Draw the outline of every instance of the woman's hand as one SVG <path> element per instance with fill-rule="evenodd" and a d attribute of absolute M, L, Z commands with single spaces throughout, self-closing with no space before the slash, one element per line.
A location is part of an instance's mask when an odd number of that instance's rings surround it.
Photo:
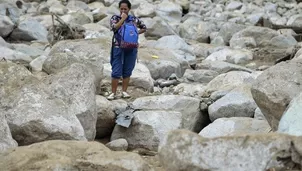
<path fill-rule="evenodd" d="M 141 34 L 146 32 L 146 29 L 140 29 L 138 33 Z"/>
<path fill-rule="evenodd" d="M 127 19 L 128 15 L 126 13 L 122 13 L 121 16 L 122 20 L 125 21 Z"/>

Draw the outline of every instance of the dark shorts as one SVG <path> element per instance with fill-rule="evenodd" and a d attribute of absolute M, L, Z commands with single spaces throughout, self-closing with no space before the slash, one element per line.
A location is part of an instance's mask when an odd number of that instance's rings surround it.
<path fill-rule="evenodd" d="M 126 78 L 131 76 L 132 74 L 133 69 L 134 69 L 137 57 L 137 48 L 133 49 L 124 49 L 117 47 L 113 47 L 112 50 L 110 62 L 112 67 L 112 72 L 111 77 L 115 79 L 120 79 L 121 77 Z"/>

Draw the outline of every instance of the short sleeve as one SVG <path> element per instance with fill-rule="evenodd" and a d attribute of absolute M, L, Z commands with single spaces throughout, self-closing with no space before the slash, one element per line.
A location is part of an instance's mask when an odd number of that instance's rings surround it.
<path fill-rule="evenodd" d="M 147 29 L 147 28 L 143 21 L 138 18 L 135 18 L 135 22 L 137 23 L 137 27 L 141 29 Z"/>
<path fill-rule="evenodd" d="M 110 20 L 110 29 L 114 32 L 116 32 L 115 25 L 116 24 L 119 22 L 119 18 L 115 15 L 113 15 Z"/>

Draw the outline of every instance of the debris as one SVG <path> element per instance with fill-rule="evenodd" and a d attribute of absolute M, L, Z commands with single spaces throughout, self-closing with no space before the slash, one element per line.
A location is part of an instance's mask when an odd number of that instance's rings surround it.
<path fill-rule="evenodd" d="M 51 13 L 52 19 L 52 25 L 50 29 L 49 30 L 47 38 L 50 45 L 51 46 L 55 44 L 57 42 L 61 40 L 74 39 L 81 39 L 85 37 L 84 34 L 85 30 L 86 29 L 79 25 L 71 25 L 64 22 L 57 14 Z M 58 25 L 55 24 L 55 21 L 59 22 L 58 23 Z"/>
<path fill-rule="evenodd" d="M 116 112 L 117 114 L 116 124 L 124 127 L 129 128 L 129 127 L 131 124 L 132 120 L 134 116 L 134 112 L 139 110 L 137 109 L 135 109 L 130 105 L 129 104 L 125 111 L 122 111 Z"/>

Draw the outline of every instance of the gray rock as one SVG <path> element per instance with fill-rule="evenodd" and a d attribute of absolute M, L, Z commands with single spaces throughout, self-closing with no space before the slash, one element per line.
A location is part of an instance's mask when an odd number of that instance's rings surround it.
<path fill-rule="evenodd" d="M 156 6 L 150 3 L 146 2 L 141 2 L 143 3 L 140 3 L 138 8 L 134 11 L 136 12 L 134 12 L 135 16 L 140 17 L 150 17 L 154 19 L 153 17 L 157 16 L 156 15 L 156 11 L 155 13 Z M 148 24 L 148 28 L 149 30 L 149 26 Z"/>
<path fill-rule="evenodd" d="M 223 49 L 213 53 L 206 58 L 205 61 L 224 61 L 235 64 L 240 64 L 247 63 L 247 62 L 252 60 L 253 58 L 253 54 L 251 51 L 247 50 L 241 50 L 225 48 Z"/>
<path fill-rule="evenodd" d="M 28 63 L 32 61 L 32 58 L 29 56 L 23 53 L 16 51 L 15 51 L 11 49 L 6 47 L 2 47 L 0 46 L 1 55 L 0 56 L 0 60 L 4 58 L 7 60 L 14 61 L 16 61 Z"/>
<path fill-rule="evenodd" d="M 95 85 L 98 85 L 102 77 L 103 73 L 103 63 L 109 62 L 111 40 L 104 38 L 98 38 L 100 39 L 82 40 L 68 40 L 59 42 L 54 45 L 49 53 L 49 55 L 42 68 L 49 73 L 55 73 L 59 72 L 63 68 L 69 66 L 74 63 L 81 63 L 86 65 L 93 70 L 93 73 L 96 79 L 95 81 Z"/>
<path fill-rule="evenodd" d="M 42 55 L 41 56 L 35 59 L 29 63 L 30 68 L 31 66 L 32 71 L 37 72 L 42 71 L 44 62 L 47 58 L 46 56 Z"/>
<path fill-rule="evenodd" d="M 252 70 L 245 67 L 243 67 L 239 65 L 232 64 L 227 62 L 219 61 L 205 61 L 205 60 L 201 63 L 197 64 L 196 69 L 203 69 L 212 70 L 217 72 L 221 74 L 224 73 L 226 73 L 232 71 L 243 71 L 251 73 L 252 71 Z"/>
<path fill-rule="evenodd" d="M 21 40 L 28 41 L 37 40 L 47 42 L 47 36 L 48 32 L 44 26 L 40 24 L 37 20 L 33 19 L 25 19 L 19 23 L 16 29 L 14 29 L 14 30 L 10 36 L 12 39 L 17 40 Z"/>
<path fill-rule="evenodd" d="M 159 17 L 158 17 L 151 18 L 147 18 L 143 19 L 144 22 L 148 28 L 145 34 L 146 38 L 158 39 L 164 36 L 175 35 L 176 35 L 176 33 L 173 29 L 167 22 L 163 20 Z"/>
<path fill-rule="evenodd" d="M 270 40 L 274 37 L 279 35 L 277 31 L 268 28 L 262 27 L 250 26 L 234 34 L 230 41 L 230 46 L 233 47 L 242 47 L 236 43 L 239 41 L 234 41 L 232 40 L 237 40 L 240 38 L 247 37 L 251 37 L 255 40 L 257 47 L 265 47 L 271 44 Z"/>
<path fill-rule="evenodd" d="M 0 36 L 0 47 L 4 47 L 9 48 L 12 46 L 8 43 Z"/>
<path fill-rule="evenodd" d="M 241 86 L 239 87 L 234 89 L 229 93 L 219 99 L 209 106 L 208 110 L 211 122 L 219 118 L 240 117 L 253 117 L 254 115 L 255 110 L 257 106 L 254 100 L 250 91 L 250 86 Z"/>
<path fill-rule="evenodd" d="M 215 37 L 212 41 L 211 39 L 211 44 L 218 46 L 223 46 L 227 44 L 225 43 L 223 38 L 220 36 Z"/>
<path fill-rule="evenodd" d="M 252 94 L 255 101 L 263 113 L 265 117 L 271 126 L 273 130 L 277 130 L 278 125 L 281 118 L 288 105 L 292 99 L 296 96 L 298 92 L 302 91 L 302 72 L 301 67 L 302 69 L 302 64 L 301 60 L 293 60 L 295 61 L 283 62 L 271 67 L 263 72 L 256 80 L 252 88 Z"/>
<path fill-rule="evenodd" d="M 178 129 L 182 127 L 182 113 L 175 111 L 169 111 L 157 110 L 155 111 L 138 111 L 134 113 L 134 117 L 131 124 L 129 128 L 125 128 L 118 125 L 116 125 L 113 132 L 111 136 L 111 141 L 116 140 L 122 138 L 126 139 L 129 144 L 129 149 L 142 148 L 150 150 L 156 151 L 159 144 L 167 133 L 172 130 Z"/>
<path fill-rule="evenodd" d="M 94 23 L 90 23 L 88 24 L 83 25 L 84 29 L 85 27 L 85 34 L 84 32 L 85 38 L 85 39 L 100 38 L 112 38 L 113 35 L 111 31 L 107 28 L 98 24 Z"/>
<path fill-rule="evenodd" d="M 112 103 L 105 98 L 105 97 L 97 95 L 96 98 L 96 108 L 97 114 L 96 133 L 96 138 L 102 138 L 111 135 L 112 132 L 115 125 L 115 119 L 116 115 L 114 112 L 113 103 Z M 119 105 L 114 105 L 117 106 Z M 121 106 L 120 104 L 119 106 Z"/>
<path fill-rule="evenodd" d="M 186 96 L 199 98 L 200 97 L 204 95 L 205 90 L 205 86 L 202 84 L 186 83 L 181 83 L 177 85 L 178 86 L 173 87 L 173 94 Z"/>
<path fill-rule="evenodd" d="M 230 2 L 226 7 L 226 10 L 230 11 L 239 10 L 243 5 L 243 3 L 241 2 L 235 1 Z"/>
<path fill-rule="evenodd" d="M 114 140 L 106 144 L 107 147 L 114 151 L 127 151 L 128 147 L 128 143 L 126 139 L 116 139 L 118 140 Z"/>
<path fill-rule="evenodd" d="M 300 14 L 296 14 L 298 15 L 294 15 L 290 16 L 289 21 L 288 19 L 287 23 L 288 26 L 297 27 L 301 27 L 302 25 L 301 18 L 302 20 L 302 15 Z"/>
<path fill-rule="evenodd" d="M 179 35 L 183 38 L 188 39 L 195 40 L 201 43 L 209 43 L 209 37 L 211 33 L 216 31 L 216 25 L 212 23 L 208 22 L 201 22 L 197 19 L 196 18 L 192 19 L 189 19 L 187 20 L 179 26 Z"/>
<path fill-rule="evenodd" d="M 185 71 L 185 69 L 189 68 L 189 62 L 184 59 L 180 59 L 175 56 L 175 53 L 168 49 L 145 48 L 140 48 L 138 52 L 138 58 L 139 62 L 143 63 L 149 70 L 153 79 L 163 78 L 165 79 L 169 78 L 171 74 L 175 73 L 178 77 L 181 77 Z M 157 57 L 159 58 L 154 58 L 153 56 Z"/>
<path fill-rule="evenodd" d="M 64 5 L 60 4 L 56 4 L 49 7 L 49 12 L 52 13 L 59 15 L 65 15 L 68 11 L 68 10 Z"/>
<path fill-rule="evenodd" d="M 6 37 L 12 32 L 14 28 L 14 24 L 9 17 L 5 16 L 1 16 L 0 21 L 0 37 Z"/>
<path fill-rule="evenodd" d="M 268 133 L 271 129 L 269 125 L 266 120 L 260 120 L 251 118 L 243 117 L 233 117 L 229 118 L 220 118 L 216 120 L 203 129 L 199 134 L 203 137 L 208 138 L 220 137 L 225 136 L 229 136 L 245 134 L 246 135 L 255 134 Z"/>
<path fill-rule="evenodd" d="M 0 79 L 3 84 L 0 88 L 0 96 L 5 98 L 0 99 L 2 112 L 7 118 L 7 122 L 10 128 L 13 138 L 21 145 L 26 145 L 47 140 L 59 139 L 66 140 L 86 140 L 81 124 L 74 114 L 69 112 L 67 104 L 63 101 L 52 96 L 47 86 L 32 76 L 30 72 L 24 67 L 8 62 L 0 63 Z"/>
<path fill-rule="evenodd" d="M 177 95 L 164 95 L 162 96 L 151 96 L 143 97 L 136 99 L 133 103 L 134 108 L 136 109 L 149 110 L 153 111 L 154 110 L 161 110 L 176 111 L 181 113 L 181 127 L 189 130 L 196 131 L 202 128 L 206 120 L 207 122 L 207 118 L 200 110 L 200 100 L 196 98 Z"/>
<path fill-rule="evenodd" d="M 284 113 L 279 123 L 278 130 L 278 132 L 283 133 L 284 133 L 296 136 L 301 136 L 302 134 L 301 120 L 302 120 L 301 114 L 302 112 L 302 93 L 301 93 L 295 97 L 290 103 L 288 107 Z"/>
<path fill-rule="evenodd" d="M 2 16 L 6 16 L 7 14 L 7 10 L 9 14 L 8 16 L 13 23 L 16 24 L 18 23 L 19 18 L 22 14 L 22 11 L 15 5 L 9 2 L 12 2 L 10 1 L 6 1 L 5 3 L 5 1 L 2 3 L 0 3 L 0 15 Z"/>
<path fill-rule="evenodd" d="M 209 70 L 193 70 L 187 69 L 183 77 L 187 80 L 191 82 L 208 83 L 217 76 L 219 75 L 219 73 L 215 71 Z"/>
<path fill-rule="evenodd" d="M 291 35 L 280 35 L 278 36 L 277 36 L 271 39 L 271 46 L 273 46 L 279 48 L 289 48 L 295 46 L 297 43 L 296 39 Z"/>
<path fill-rule="evenodd" d="M 61 17 L 63 21 L 71 25 L 82 25 L 86 24 L 91 23 L 93 22 L 93 18 L 92 14 L 88 13 L 79 12 L 75 12 L 73 13 L 67 14 Z"/>
<path fill-rule="evenodd" d="M 31 170 L 32 167 L 38 170 L 85 170 L 89 169 L 96 170 L 110 171 L 118 169 L 121 170 L 133 170 L 146 171 L 151 170 L 150 166 L 138 154 L 126 152 L 114 152 L 109 149 L 104 145 L 100 143 L 96 142 L 70 141 L 49 141 L 33 144 L 29 146 L 19 147 L 15 149 L 8 151 L 0 156 L 0 167 L 5 170 Z M 19 160 L 26 161 L 20 163 Z M 38 156 L 45 156 L 43 157 L 36 157 Z"/>
<path fill-rule="evenodd" d="M 156 5 L 156 15 L 160 17 L 169 22 L 179 22 L 181 21 L 182 13 L 182 9 L 180 5 L 169 1 L 162 1 L 162 2 Z"/>
<path fill-rule="evenodd" d="M 166 48 L 176 50 L 181 50 L 185 52 L 191 52 L 192 48 L 180 37 L 176 35 L 172 35 L 168 36 L 165 36 L 159 39 L 156 43 L 154 47 L 159 49 Z"/>
<path fill-rule="evenodd" d="M 73 11 L 77 11 L 82 10 L 88 12 L 90 12 L 90 9 L 88 5 L 84 2 L 82 2 L 78 0 L 74 0 L 72 1 L 68 1 L 68 4 L 66 6 L 69 10 Z"/>
<path fill-rule="evenodd" d="M 159 159 L 165 170 L 171 171 L 190 170 L 240 170 L 244 171 L 257 170 L 266 170 L 278 168 L 282 170 L 291 169 L 293 170 L 296 162 L 300 167 L 300 160 L 299 162 L 300 153 L 292 151 L 300 151 L 302 138 L 281 134 L 244 135 L 228 137 L 224 137 L 209 139 L 201 137 L 201 136 L 191 132 L 182 130 L 177 130 L 169 133 L 159 147 Z M 285 156 L 289 156 L 290 160 L 278 160 Z M 252 158 L 253 162 L 250 161 Z"/>
<path fill-rule="evenodd" d="M 17 142 L 13 139 L 11 134 L 10 129 L 5 118 L 5 117 L 2 112 L 1 112 L 0 117 L 0 124 L 0 153 L 1 153 L 11 148 L 14 148 L 18 146 Z M 1 111 L 1 109 L 0 110 Z"/>
<path fill-rule="evenodd" d="M 259 107 L 257 107 L 254 114 L 254 118 L 260 120 L 266 120 L 265 116 L 264 116 Z"/>
<path fill-rule="evenodd" d="M 224 96 L 229 93 L 229 91 L 225 91 L 221 90 L 223 91 L 216 91 L 211 94 L 210 98 L 212 101 L 216 101 Z"/>
<path fill-rule="evenodd" d="M 20 52 L 24 54 L 29 56 L 34 59 L 42 55 L 45 55 L 46 54 L 44 50 L 42 48 L 34 47 L 36 46 L 31 46 L 24 44 L 12 44 L 11 43 L 12 47 L 11 49 L 16 50 L 14 51 Z"/>
<path fill-rule="evenodd" d="M 207 93 L 211 93 L 219 90 L 228 91 L 229 91 L 241 85 L 246 84 L 248 79 L 252 79 L 250 73 L 241 71 L 230 71 L 230 72 L 223 74 L 221 74 L 213 79 L 212 81 L 207 84 L 206 91 Z"/>
<path fill-rule="evenodd" d="M 48 84 L 50 92 L 55 98 L 63 100 L 68 106 L 68 112 L 76 116 L 79 120 L 84 129 L 86 138 L 89 140 L 94 140 L 96 133 L 96 125 L 97 119 L 96 106 L 95 93 L 96 91 L 94 83 L 95 79 L 91 69 L 82 64 L 73 64 L 69 67 L 66 67 L 60 72 L 52 76 L 46 80 L 47 85 Z"/>
<path fill-rule="evenodd" d="M 212 53 L 220 49 L 222 49 L 225 47 L 216 46 L 211 44 L 205 43 L 195 43 L 190 46 L 193 48 L 193 54 L 194 54 L 198 57 L 206 57 L 210 55 Z"/>
<path fill-rule="evenodd" d="M 233 37 L 230 42 L 230 46 L 234 48 L 253 48 L 257 47 L 257 44 L 254 38 L 252 37 Z"/>

